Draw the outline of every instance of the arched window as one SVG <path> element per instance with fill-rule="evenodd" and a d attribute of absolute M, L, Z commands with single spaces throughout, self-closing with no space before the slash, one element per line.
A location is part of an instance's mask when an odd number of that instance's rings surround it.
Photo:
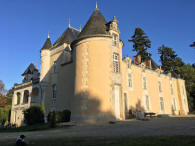
<path fill-rule="evenodd" d="M 24 91 L 23 102 L 24 104 L 28 103 L 29 97 L 29 91 L 27 90 Z"/>
<path fill-rule="evenodd" d="M 17 96 L 17 105 L 21 104 L 20 103 L 21 97 L 21 95 L 18 91 Z"/>

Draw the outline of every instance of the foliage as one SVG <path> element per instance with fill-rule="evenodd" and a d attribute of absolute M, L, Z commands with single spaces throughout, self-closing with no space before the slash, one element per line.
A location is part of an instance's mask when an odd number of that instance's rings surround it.
<path fill-rule="evenodd" d="M 66 109 L 62 111 L 55 111 L 55 119 L 57 123 L 64 122 L 69 122 L 70 121 L 71 113 L 69 110 Z M 54 112 L 50 112 L 48 115 L 48 121 L 51 121 L 52 113 Z"/>
<path fill-rule="evenodd" d="M 0 94 L 5 95 L 7 93 L 7 89 L 6 91 L 5 86 L 2 80 L 0 80 Z"/>
<path fill-rule="evenodd" d="M 7 101 L 6 97 L 2 94 L 0 92 L 0 107 L 6 107 L 7 105 Z"/>
<path fill-rule="evenodd" d="M 24 121 L 27 125 L 31 125 L 41 123 L 45 122 L 44 121 L 44 115 L 43 111 L 42 111 L 40 106 L 31 106 L 30 108 L 25 110 L 24 113 Z"/>
<path fill-rule="evenodd" d="M 179 71 L 178 70 L 180 66 L 181 68 L 184 64 L 181 58 L 177 57 L 177 55 L 175 51 L 173 51 L 173 49 L 164 45 L 162 45 L 162 46 L 158 48 L 158 52 L 160 55 L 160 60 L 162 64 L 162 69 L 166 72 L 170 72 L 179 73 Z"/>
<path fill-rule="evenodd" d="M 141 55 L 142 61 L 146 60 L 150 55 L 151 57 L 151 54 L 146 51 L 148 50 L 146 49 L 151 48 L 151 42 L 148 38 L 148 36 L 146 36 L 145 32 L 140 28 L 136 28 L 135 31 L 134 35 L 131 38 L 133 39 L 129 40 L 129 42 L 133 42 L 133 51 L 136 51 L 137 53 L 137 55 Z"/>
<path fill-rule="evenodd" d="M 189 46 L 191 47 L 195 47 L 195 42 L 194 42 Z"/>
<path fill-rule="evenodd" d="M 56 112 L 54 111 L 50 113 L 50 126 L 51 128 L 55 128 L 56 126 Z"/>
<path fill-rule="evenodd" d="M 179 68 L 179 70 L 178 70 L 180 74 L 181 74 L 185 81 L 186 88 L 188 100 L 190 111 L 191 111 L 195 110 L 195 68 L 189 64 L 188 64 L 186 65 L 185 65 Z"/>
<path fill-rule="evenodd" d="M 12 104 L 13 92 L 13 88 L 12 88 L 9 90 L 8 91 L 6 95 L 7 101 L 7 105 L 11 106 Z"/>
<path fill-rule="evenodd" d="M 0 108 L 0 123 L 4 124 L 5 122 L 10 120 L 10 111 L 11 111 L 9 107 L 5 107 L 7 108 Z"/>

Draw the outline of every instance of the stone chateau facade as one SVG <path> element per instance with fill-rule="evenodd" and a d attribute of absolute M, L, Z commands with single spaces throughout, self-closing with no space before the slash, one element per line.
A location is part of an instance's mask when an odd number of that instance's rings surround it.
<path fill-rule="evenodd" d="M 97 7 L 83 29 L 80 31 L 70 26 L 65 31 L 57 40 L 53 45 L 48 37 L 41 50 L 41 69 L 40 73 L 34 65 L 30 64 L 23 74 L 23 80 L 21 84 L 15 84 L 14 89 L 14 94 L 11 112 L 11 123 L 19 125 L 23 124 L 23 111 L 33 105 L 40 105 L 44 101 L 46 116 L 51 111 L 60 111 L 66 109 L 71 110 L 71 121 L 87 121 L 92 122 L 115 120 L 123 120 L 127 118 L 129 110 L 151 112 L 158 114 L 181 115 L 185 115 L 189 112 L 184 80 L 169 73 L 167 74 L 150 58 L 143 63 L 140 56 L 136 56 L 132 59 L 129 57 L 123 57 L 122 53 L 123 43 L 120 39 L 120 32 L 118 26 L 118 22 L 115 16 L 111 21 L 107 22 L 100 12 Z"/>

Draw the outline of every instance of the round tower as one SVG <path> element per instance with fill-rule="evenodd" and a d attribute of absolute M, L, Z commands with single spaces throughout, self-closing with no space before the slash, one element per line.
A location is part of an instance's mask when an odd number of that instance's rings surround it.
<path fill-rule="evenodd" d="M 40 81 L 43 82 L 47 82 L 48 78 L 48 75 L 50 67 L 50 49 L 52 46 L 52 44 L 48 33 L 48 37 L 43 46 L 41 50 L 41 66 L 40 77 Z"/>
<path fill-rule="evenodd" d="M 107 23 L 105 19 L 100 12 L 97 7 L 93 13 L 85 26 L 79 35 L 77 39 L 71 45 L 73 49 L 73 58 L 75 65 L 75 88 L 74 93 L 75 97 L 73 105 L 78 105 L 78 107 L 73 109 L 73 119 L 94 120 L 103 120 L 107 119 L 110 120 L 115 118 L 112 108 L 112 91 L 113 85 L 112 87 L 113 64 L 113 51 L 112 53 L 113 40 L 112 36 L 109 31 L 109 26 L 108 28 L 109 23 Z"/>

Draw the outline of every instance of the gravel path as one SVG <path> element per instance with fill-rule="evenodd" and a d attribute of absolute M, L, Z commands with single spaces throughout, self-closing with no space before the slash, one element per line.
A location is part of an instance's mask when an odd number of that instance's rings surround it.
<path fill-rule="evenodd" d="M 103 123 L 95 124 L 88 124 L 78 123 L 71 127 L 59 129 L 51 130 L 40 131 L 28 132 L 24 132 L 4 133 L 0 133 L 0 141 L 8 139 L 15 139 L 18 135 L 22 134 L 26 135 L 29 140 L 35 139 L 46 138 L 53 138 L 57 137 L 60 138 L 65 137 L 63 138 L 70 137 L 88 137 L 93 136 L 93 137 L 97 136 L 100 137 L 127 136 L 131 135 L 134 136 L 153 136 L 166 135 L 164 136 L 171 135 L 195 135 L 195 117 L 177 117 L 173 118 L 160 118 L 154 119 L 147 121 L 141 121 L 135 120 L 121 121 L 117 122 L 114 124 Z"/>

